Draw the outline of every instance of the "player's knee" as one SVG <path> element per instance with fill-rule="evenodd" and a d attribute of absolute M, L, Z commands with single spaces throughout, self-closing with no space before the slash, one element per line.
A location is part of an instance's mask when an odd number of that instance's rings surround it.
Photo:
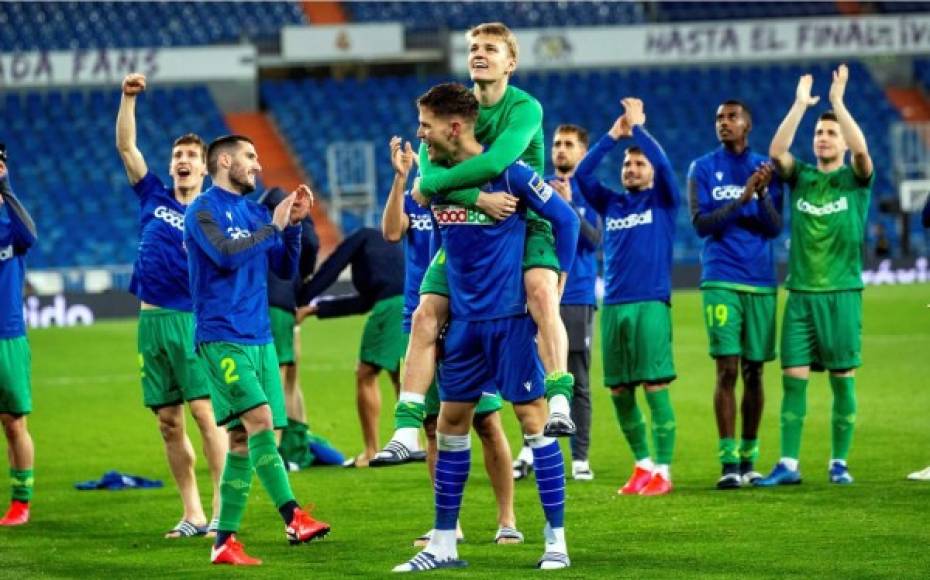
<path fill-rule="evenodd" d="M 745 387 L 749 389 L 754 389 L 761 388 L 762 384 L 763 363 L 755 361 L 742 360 L 742 374 Z"/>
<path fill-rule="evenodd" d="M 242 455 L 248 455 L 248 435 L 246 431 L 240 428 L 229 430 L 229 451 L 232 453 Z"/>
<path fill-rule="evenodd" d="M 183 424 L 179 418 L 174 416 L 163 416 L 159 415 L 159 430 L 163 440 L 167 442 L 180 440 L 184 434 Z"/>
<path fill-rule="evenodd" d="M 625 394 L 631 387 L 624 385 L 618 385 L 610 387 L 611 392 L 613 396 L 619 396 Z"/>
<path fill-rule="evenodd" d="M 437 431 L 437 416 L 430 416 L 425 419 L 423 425 L 425 434 L 428 439 L 435 440 Z"/>
<path fill-rule="evenodd" d="M 668 389 L 670 383 L 647 383 L 643 386 L 646 392 L 656 392 Z"/>
<path fill-rule="evenodd" d="M 558 314 L 558 299 L 556 287 L 547 283 L 545 279 L 532 279 L 533 281 L 527 286 L 527 299 L 533 311 L 539 315 L 547 319 Z"/>
<path fill-rule="evenodd" d="M 439 318 L 436 309 L 432 306 L 427 306 L 427 303 L 421 303 L 414 312 L 412 319 L 411 340 L 420 343 L 432 343 L 436 341 L 439 331 Z"/>
<path fill-rule="evenodd" d="M 476 432 L 481 440 L 486 443 L 494 442 L 501 434 L 498 422 L 494 420 L 494 413 L 485 413 L 480 415 L 476 414 L 473 419 L 473 425 Z"/>
<path fill-rule="evenodd" d="M 788 367 L 783 369 L 784 376 L 791 378 L 804 379 L 808 379 L 810 372 L 810 366 L 802 366 L 800 367 Z"/>
<path fill-rule="evenodd" d="M 361 383 L 369 382 L 377 377 L 378 372 L 378 368 L 368 363 L 359 361 L 356 370 L 356 377 L 361 385 Z"/>
<path fill-rule="evenodd" d="M 209 399 L 199 399 L 190 402 L 190 410 L 192 416 L 202 431 L 206 427 L 211 426 L 215 427 L 215 420 L 212 409 L 212 405 Z"/>
<path fill-rule="evenodd" d="M 16 441 L 26 435 L 26 424 L 24 416 L 15 416 L 4 414 L 2 417 L 2 422 L 5 438 L 11 442 Z"/>
<path fill-rule="evenodd" d="M 738 357 L 722 357 L 717 360 L 717 387 L 727 390 L 734 390 L 739 374 Z"/>

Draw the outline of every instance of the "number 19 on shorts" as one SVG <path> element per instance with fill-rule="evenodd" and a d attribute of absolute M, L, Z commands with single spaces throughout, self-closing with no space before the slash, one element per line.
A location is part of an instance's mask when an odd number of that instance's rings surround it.
<path fill-rule="evenodd" d="M 719 304 L 715 305 L 706 305 L 707 326 L 711 328 L 715 326 L 720 327 L 724 326 L 726 324 L 728 316 L 728 308 L 726 304 Z"/>

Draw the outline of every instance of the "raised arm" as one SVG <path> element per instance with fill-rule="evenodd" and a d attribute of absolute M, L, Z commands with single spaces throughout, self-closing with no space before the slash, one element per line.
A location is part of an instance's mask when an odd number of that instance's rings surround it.
<path fill-rule="evenodd" d="M 29 213 L 14 194 L 9 183 L 5 161 L 0 161 L 0 206 L 7 206 L 11 226 L 14 249 L 19 253 L 23 253 L 33 245 L 37 239 L 37 233 L 35 224 Z"/>
<path fill-rule="evenodd" d="M 609 132 L 602 137 L 586 154 L 576 167 L 574 174 L 579 186 L 579 192 L 592 207 L 601 215 L 605 214 L 609 198 L 616 193 L 602 185 L 595 175 L 595 171 L 605 156 L 616 147 L 619 137 L 613 137 L 613 133 Z"/>
<path fill-rule="evenodd" d="M 516 104 L 509 113 L 506 127 L 485 152 L 444 171 L 424 172 L 419 188 L 422 195 L 429 198 L 439 193 L 445 194 L 447 198 L 458 203 L 467 203 L 474 205 L 477 201 L 477 195 L 469 191 L 466 199 L 459 200 L 453 190 L 478 187 L 496 177 L 521 157 L 542 125 L 542 109 L 538 102 L 528 100 Z M 421 145 L 421 168 L 426 168 L 423 164 L 424 149 Z"/>
<path fill-rule="evenodd" d="M 126 76 L 122 84 L 122 95 L 116 123 L 116 146 L 131 185 L 134 185 L 142 179 L 148 171 L 146 163 L 142 154 L 137 147 L 136 136 L 135 104 L 137 95 L 145 90 L 146 80 L 143 74 L 133 73 Z"/>
<path fill-rule="evenodd" d="M 842 134 L 850 150 L 851 156 L 851 164 L 853 171 L 860 180 L 867 180 L 873 175 L 873 165 L 864 135 L 845 105 L 843 98 L 848 79 L 848 67 L 842 63 L 834 73 L 829 95 L 831 106 L 836 116 Z"/>
<path fill-rule="evenodd" d="M 680 202 L 681 194 L 670 161 L 662 148 L 652 135 L 640 124 L 633 127 L 633 139 L 642 150 L 653 166 L 654 172 L 654 185 L 659 201 L 667 206 L 677 206 Z"/>
<path fill-rule="evenodd" d="M 796 89 L 795 99 L 791 107 L 774 135 L 769 148 L 769 154 L 775 165 L 776 173 L 784 180 L 793 174 L 795 160 L 789 150 L 792 144 L 801 121 L 807 108 L 819 102 L 819 96 L 812 96 L 811 92 L 813 81 L 812 75 L 808 74 L 800 76 Z"/>
<path fill-rule="evenodd" d="M 409 218 L 404 210 L 404 192 L 408 176 L 413 164 L 414 153 L 409 142 L 405 142 L 401 148 L 401 138 L 396 136 L 390 140 L 391 161 L 394 172 L 394 178 L 383 213 L 381 227 L 384 239 L 393 243 L 401 241 L 409 228 Z"/>

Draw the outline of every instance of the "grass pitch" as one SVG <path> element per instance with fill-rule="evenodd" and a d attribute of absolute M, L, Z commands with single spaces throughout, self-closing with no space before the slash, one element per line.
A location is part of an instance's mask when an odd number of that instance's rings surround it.
<path fill-rule="evenodd" d="M 674 348 L 679 378 L 671 389 L 678 425 L 673 494 L 664 498 L 618 497 L 615 492 L 630 472 L 631 455 L 619 432 L 603 382 L 597 344 L 592 375 L 594 413 L 591 458 L 595 481 L 567 483 L 567 525 L 573 568 L 556 574 L 561 578 L 924 577 L 930 570 L 927 519 L 930 485 L 905 481 L 904 475 L 930 463 L 930 386 L 927 347 L 930 343 L 930 285 L 867 288 L 864 303 L 864 362 L 858 376 L 859 413 L 850 466 L 856 481 L 851 487 L 827 484 L 830 400 L 827 377 L 815 374 L 809 386 L 809 405 L 802 450 L 803 485 L 769 490 L 717 491 L 716 433 L 712 409 L 713 372 L 697 292 L 678 292 L 674 298 Z M 233 573 L 252 578 L 382 576 L 415 553 L 410 540 L 432 526 L 432 497 L 423 465 L 377 470 L 314 468 L 290 476 L 299 501 L 316 503 L 315 515 L 331 523 L 334 531 L 323 541 L 291 549 L 284 540 L 279 517 L 256 479 L 241 535 L 250 553 L 266 560 L 258 569 L 236 570 L 209 566 L 207 539 L 165 540 L 161 535 L 179 519 L 180 506 L 164 456 L 154 416 L 142 406 L 135 351 L 135 320 L 70 329 L 31 331 L 35 411 L 29 422 L 38 449 L 32 523 L 19 529 L 0 529 L 0 577 L 225 577 Z M 301 375 L 312 429 L 330 438 L 346 454 L 356 453 L 362 445 L 355 409 L 353 372 L 362 317 L 333 321 L 305 323 Z M 493 496 L 478 452 L 461 513 L 467 540 L 459 552 L 471 564 L 467 570 L 433 575 L 489 578 L 504 575 L 538 575 L 533 566 L 541 551 L 542 518 L 533 481 L 517 482 L 517 523 L 528 539 L 523 546 L 496 546 L 490 543 L 496 528 Z M 773 363 L 766 370 L 767 405 L 762 425 L 760 471 L 768 471 L 778 457 L 779 370 Z M 73 482 L 98 477 L 109 468 L 165 480 L 164 489 L 114 492 L 77 492 Z M 383 381 L 382 438 L 390 435 L 393 397 L 386 376 Z M 205 505 L 209 505 L 207 470 L 202 457 L 197 466 Z M 521 441 L 510 410 L 504 414 L 513 449 Z"/>

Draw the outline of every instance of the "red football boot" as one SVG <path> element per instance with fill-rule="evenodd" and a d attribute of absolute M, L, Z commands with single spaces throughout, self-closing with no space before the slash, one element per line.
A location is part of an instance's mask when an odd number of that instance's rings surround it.
<path fill-rule="evenodd" d="M 0 519 L 0 526 L 19 526 L 27 523 L 29 519 L 29 503 L 13 499 L 8 510 L 2 519 Z"/>
<path fill-rule="evenodd" d="M 647 486 L 652 478 L 652 473 L 651 471 L 637 466 L 627 482 L 616 492 L 621 495 L 636 495 Z"/>
<path fill-rule="evenodd" d="M 672 489 L 672 485 L 670 481 L 657 472 L 653 476 L 649 482 L 638 494 L 642 496 L 655 496 L 664 495 L 670 493 Z"/>
<path fill-rule="evenodd" d="M 322 537 L 329 533 L 331 527 L 327 523 L 315 520 L 309 513 L 304 511 L 300 508 L 296 508 L 291 522 L 285 527 L 285 531 L 287 538 L 292 545 L 308 542 L 315 538 Z"/>
<path fill-rule="evenodd" d="M 211 550 L 211 564 L 223 564 L 253 566 L 262 564 L 262 560 L 254 558 L 246 554 L 244 550 L 244 546 L 236 540 L 234 535 L 230 535 L 222 545 L 218 547 L 214 546 Z"/>

